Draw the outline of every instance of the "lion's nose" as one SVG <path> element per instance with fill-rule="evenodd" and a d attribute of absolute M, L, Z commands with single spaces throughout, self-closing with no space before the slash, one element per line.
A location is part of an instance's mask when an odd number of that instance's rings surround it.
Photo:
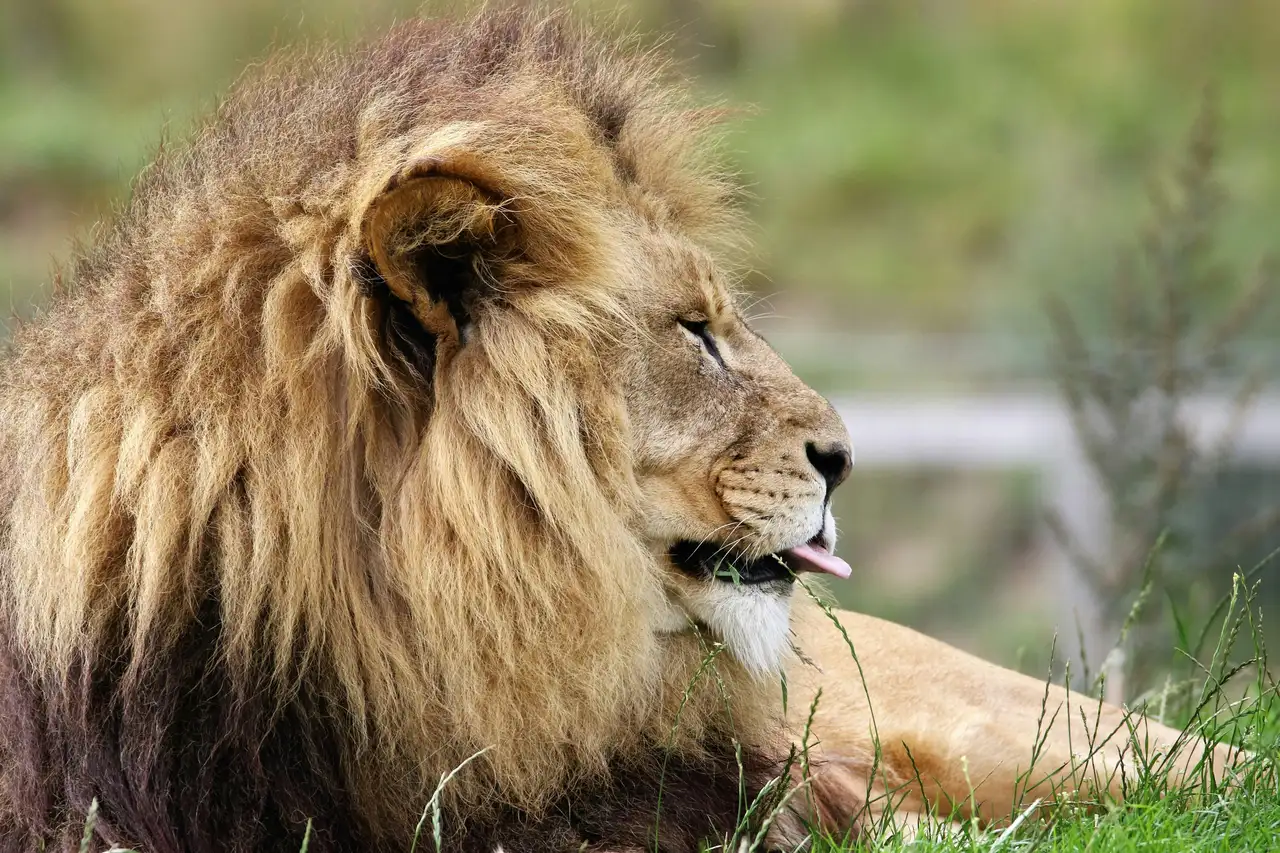
<path fill-rule="evenodd" d="M 811 441 L 806 444 L 806 455 L 811 464 L 826 482 L 828 499 L 833 490 L 845 480 L 850 472 L 853 463 L 851 447 L 842 441 L 823 445 Z"/>

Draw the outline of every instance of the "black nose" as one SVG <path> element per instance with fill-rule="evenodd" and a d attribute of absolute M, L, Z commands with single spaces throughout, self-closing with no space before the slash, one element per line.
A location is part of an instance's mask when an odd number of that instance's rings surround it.
<path fill-rule="evenodd" d="M 814 442 L 807 442 L 806 447 L 806 455 L 813 467 L 826 481 L 828 498 L 832 491 L 844 481 L 850 472 L 852 465 L 852 455 L 849 446 L 843 443 L 838 443 L 822 446 Z"/>

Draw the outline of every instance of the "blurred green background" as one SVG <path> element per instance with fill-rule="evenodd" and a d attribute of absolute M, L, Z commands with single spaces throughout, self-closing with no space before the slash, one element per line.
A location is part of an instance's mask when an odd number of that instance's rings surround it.
<path fill-rule="evenodd" d="M 760 322 L 805 376 L 829 393 L 949 394 L 1046 385 L 1044 293 L 1065 292 L 1086 314 L 1101 307 L 1118 251 L 1139 233 L 1151 180 L 1176 160 L 1207 85 L 1218 94 L 1222 179 L 1231 198 L 1217 242 L 1224 264 L 1241 273 L 1277 246 L 1280 198 L 1280 3 L 1271 0 L 648 0 L 578 5 L 617 13 L 623 23 L 670 39 L 708 99 L 755 106 L 734 117 L 727 153 L 752 190 L 760 257 L 752 281 Z M 276 48 L 308 40 L 359 40 L 420 7 L 400 0 L 0 0 L 0 289 L 19 315 L 37 305 L 58 261 L 119 201 L 163 134 L 176 139 L 246 67 Z M 923 470 L 856 474 L 840 499 L 846 553 L 856 565 L 856 588 L 841 595 L 862 608 L 910 622 L 1003 662 L 1038 667 L 1047 656 L 1056 603 L 1043 546 L 1037 486 L 1031 473 L 974 474 Z M 1207 311 L 1226 297 L 1205 291 L 1196 300 Z"/>

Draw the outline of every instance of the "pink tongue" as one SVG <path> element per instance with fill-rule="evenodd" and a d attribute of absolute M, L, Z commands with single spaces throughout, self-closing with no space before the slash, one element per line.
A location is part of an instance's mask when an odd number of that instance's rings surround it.
<path fill-rule="evenodd" d="M 851 574 L 851 567 L 842 559 L 823 550 L 817 549 L 807 544 L 783 551 L 782 555 L 792 570 L 797 573 L 804 572 L 815 572 L 826 573 L 839 578 L 848 578 Z"/>

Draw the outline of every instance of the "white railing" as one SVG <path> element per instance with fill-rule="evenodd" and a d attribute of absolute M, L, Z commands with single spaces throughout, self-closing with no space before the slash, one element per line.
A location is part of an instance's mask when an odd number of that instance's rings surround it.
<path fill-rule="evenodd" d="M 1034 470 L 1039 472 L 1046 504 L 1054 510 L 1072 539 L 1087 555 L 1105 554 L 1112 538 L 1107 500 L 1081 450 L 1064 404 L 1054 394 L 1031 392 L 958 397 L 954 399 L 850 396 L 836 397 L 832 401 L 848 427 L 855 448 L 855 468 L 899 469 L 931 467 L 965 470 Z M 1187 432 L 1203 449 L 1213 449 L 1227 430 L 1233 430 L 1233 458 L 1280 463 L 1280 396 L 1265 396 L 1252 402 L 1239 424 L 1233 424 L 1235 405 L 1228 397 L 1204 397 L 1189 402 L 1181 414 Z M 1115 639 L 1103 636 L 1100 608 L 1084 575 L 1050 535 L 1055 556 L 1059 644 L 1078 665 L 1080 653 L 1077 637 L 1083 635 L 1089 661 L 1100 662 Z M 1108 699 L 1123 689 L 1118 678 L 1109 678 Z"/>

